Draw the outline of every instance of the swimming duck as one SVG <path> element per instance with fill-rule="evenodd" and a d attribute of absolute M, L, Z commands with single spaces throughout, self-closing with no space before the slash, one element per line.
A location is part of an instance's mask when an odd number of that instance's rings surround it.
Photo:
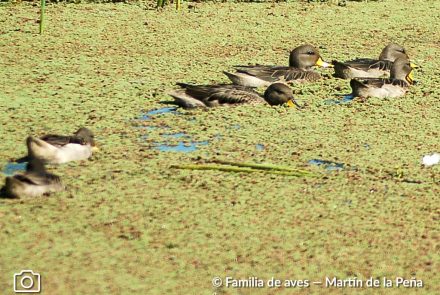
<path fill-rule="evenodd" d="M 53 135 L 46 135 L 40 138 L 29 136 L 27 140 L 28 153 L 29 157 L 39 159 L 45 163 L 52 164 L 60 164 L 72 161 L 83 160 L 89 158 L 92 154 L 92 152 L 98 150 L 95 144 L 93 132 L 86 128 L 80 128 L 73 136 Z"/>
<path fill-rule="evenodd" d="M 317 49 L 311 45 L 306 44 L 298 47 L 292 50 L 289 57 L 289 66 L 249 65 L 251 66 L 235 66 L 236 72 L 232 73 L 225 71 L 223 72 L 234 84 L 252 87 L 266 87 L 273 83 L 278 81 L 289 82 L 297 82 L 316 81 L 321 79 L 321 75 L 318 73 L 311 70 L 312 66 L 330 67 L 332 65 L 323 61 Z"/>
<path fill-rule="evenodd" d="M 31 159 L 27 165 L 26 172 L 21 174 L 17 174 L 13 176 L 7 177 L 4 187 L 2 188 L 2 192 L 5 196 L 10 198 L 33 197 L 50 194 L 50 193 L 60 191 L 64 189 L 59 176 L 47 172 L 42 161 L 37 159 Z"/>
<path fill-rule="evenodd" d="M 294 99 L 292 89 L 286 84 L 278 82 L 270 85 L 266 90 L 263 97 L 252 88 L 247 86 L 227 84 L 209 85 L 191 85 L 183 83 L 176 83 L 183 88 L 169 93 L 175 100 L 175 103 L 185 108 L 206 107 L 213 107 L 223 105 L 248 104 L 258 104 L 266 102 L 271 105 L 277 105 L 286 104 L 290 106 L 294 106 L 301 108 Z"/>
<path fill-rule="evenodd" d="M 345 79 L 349 79 L 358 77 L 363 78 L 378 78 L 389 74 L 393 63 L 396 59 L 401 57 L 404 58 L 409 59 L 408 55 L 403 47 L 397 44 L 391 43 L 384 48 L 381 53 L 378 60 L 376 59 L 362 58 L 344 62 L 332 61 L 335 72 L 334 76 Z M 417 67 L 413 64 L 411 64 L 412 67 Z"/>
<path fill-rule="evenodd" d="M 402 96 L 408 91 L 408 86 L 414 84 L 413 75 L 413 69 L 408 59 L 402 57 L 395 60 L 391 68 L 390 74 L 390 78 L 387 79 L 383 78 L 366 78 L 352 79 L 350 82 L 353 96 L 358 97 L 364 97 L 393 98 Z"/>

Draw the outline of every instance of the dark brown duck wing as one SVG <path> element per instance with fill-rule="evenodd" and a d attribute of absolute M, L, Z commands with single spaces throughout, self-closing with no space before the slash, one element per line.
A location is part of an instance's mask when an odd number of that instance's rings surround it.
<path fill-rule="evenodd" d="M 60 177 L 56 175 L 49 173 L 44 174 L 40 174 L 33 172 L 32 173 L 20 174 L 15 175 L 12 177 L 23 183 L 25 183 L 33 185 L 45 185 L 57 182 L 61 182 Z"/>
<path fill-rule="evenodd" d="M 40 138 L 40 139 L 52 145 L 57 146 L 63 146 L 69 143 L 70 141 L 70 136 L 66 136 L 49 134 L 41 137 Z"/>
<path fill-rule="evenodd" d="M 290 81 L 317 81 L 321 79 L 321 75 L 319 73 L 312 71 L 307 71 L 293 68 L 289 68 L 291 69 L 285 70 L 285 73 L 283 77 L 285 81 L 289 82 Z"/>
<path fill-rule="evenodd" d="M 275 82 L 281 80 L 287 81 L 302 80 L 315 81 L 320 79 L 322 77 L 317 73 L 312 71 L 308 71 L 292 67 L 276 66 L 245 66 L 241 67 L 235 67 L 238 72 L 247 74 L 269 82 Z"/>
<path fill-rule="evenodd" d="M 252 90 L 250 91 L 246 89 L 221 89 L 210 96 L 205 102 L 208 105 L 236 104 L 257 103 L 264 103 L 265 101 L 259 94 Z"/>
<path fill-rule="evenodd" d="M 26 172 L 23 174 L 19 174 L 12 176 L 21 182 L 33 185 L 45 185 L 56 182 L 61 182 L 60 177 L 56 175 L 47 172 L 44 165 L 42 161 L 33 158 L 29 162 L 26 168 Z"/>
<path fill-rule="evenodd" d="M 334 65 L 335 75 L 333 76 L 345 79 L 351 78 L 364 77 L 371 77 L 378 78 L 389 72 L 391 68 L 393 63 L 389 61 L 383 60 L 379 60 L 363 58 L 344 62 L 340 62 L 335 60 L 331 63 Z"/>
<path fill-rule="evenodd" d="M 367 71 L 371 69 L 375 69 L 383 71 L 388 71 L 390 70 L 393 63 L 393 62 L 385 60 L 379 60 L 369 59 L 363 58 L 365 59 L 358 59 L 350 61 L 344 62 L 345 65 L 354 68 L 361 70 Z"/>
<path fill-rule="evenodd" d="M 82 145 L 86 144 L 84 139 L 81 137 L 76 136 L 72 136 L 54 135 L 50 134 L 42 137 L 40 139 L 52 145 L 57 146 L 63 146 L 70 143 L 82 144 Z"/>
<path fill-rule="evenodd" d="M 264 102 L 264 100 L 253 88 L 245 86 L 228 84 L 206 85 L 193 85 L 182 83 L 177 84 L 185 89 L 185 94 L 203 102 L 207 106 L 215 106 L 225 104 L 255 103 Z"/>

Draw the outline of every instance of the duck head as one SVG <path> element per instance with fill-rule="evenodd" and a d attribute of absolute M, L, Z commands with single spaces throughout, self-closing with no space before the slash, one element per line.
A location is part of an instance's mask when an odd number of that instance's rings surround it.
<path fill-rule="evenodd" d="M 403 58 L 409 59 L 409 58 L 404 47 L 394 43 L 390 43 L 383 49 L 379 57 L 379 60 L 387 60 L 393 62 L 398 58 L 402 57 Z"/>
<path fill-rule="evenodd" d="M 289 66 L 301 69 L 307 70 L 314 66 L 327 67 L 331 67 L 332 65 L 323 61 L 320 55 L 318 50 L 312 45 L 307 44 L 298 47 L 292 50 L 289 57 Z"/>
<path fill-rule="evenodd" d="M 82 127 L 75 132 L 75 136 L 80 138 L 82 139 L 84 144 L 89 144 L 93 149 L 95 151 L 99 150 L 95 143 L 94 139 L 94 135 L 92 131 L 90 129 L 83 127 Z"/>
<path fill-rule="evenodd" d="M 412 67 L 410 62 L 407 58 L 401 57 L 395 60 L 392 67 L 391 66 L 390 77 L 392 79 L 396 79 L 405 81 L 409 84 L 412 85 L 414 82 L 413 71 L 413 67 Z"/>
<path fill-rule="evenodd" d="M 266 90 L 264 94 L 264 97 L 267 102 L 271 105 L 281 105 L 286 104 L 291 107 L 296 106 L 297 108 L 301 108 L 301 107 L 294 99 L 293 92 L 291 88 L 287 85 L 283 83 L 274 83 L 269 86 Z"/>

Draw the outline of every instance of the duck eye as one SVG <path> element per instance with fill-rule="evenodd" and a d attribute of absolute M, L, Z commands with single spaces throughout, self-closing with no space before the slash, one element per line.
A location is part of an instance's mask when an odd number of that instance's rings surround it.
<path fill-rule="evenodd" d="M 307 54 L 309 55 L 313 55 L 316 54 L 312 51 L 308 51 Z"/>

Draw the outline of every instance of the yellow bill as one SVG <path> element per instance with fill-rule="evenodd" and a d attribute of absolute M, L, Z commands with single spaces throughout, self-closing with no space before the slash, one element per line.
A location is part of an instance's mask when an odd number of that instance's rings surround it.
<path fill-rule="evenodd" d="M 333 65 L 323 61 L 321 57 L 319 57 L 319 58 L 315 64 L 317 66 L 323 67 L 325 68 L 330 67 L 334 67 Z"/>
<path fill-rule="evenodd" d="M 406 80 L 410 83 L 408 84 L 413 84 L 414 80 L 414 77 L 412 69 L 408 75 L 407 74 Z"/>
<path fill-rule="evenodd" d="M 295 107 L 299 109 L 300 109 L 304 108 L 298 104 L 294 99 L 290 99 L 285 103 L 290 107 Z"/>
<path fill-rule="evenodd" d="M 292 100 L 288 100 L 287 103 L 288 106 L 291 107 L 296 107 L 296 106 Z"/>
<path fill-rule="evenodd" d="M 414 69 L 419 67 L 418 66 L 418 65 L 411 62 L 410 65 L 410 67 Z"/>

